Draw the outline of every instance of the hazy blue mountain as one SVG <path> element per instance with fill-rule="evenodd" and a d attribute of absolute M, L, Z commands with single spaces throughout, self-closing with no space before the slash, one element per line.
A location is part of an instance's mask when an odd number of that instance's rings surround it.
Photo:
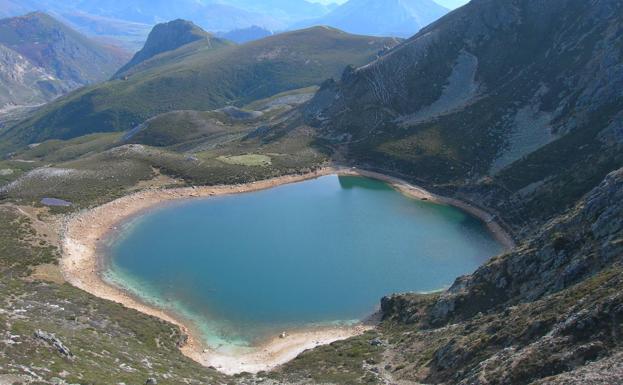
<path fill-rule="evenodd" d="M 264 28 L 256 26 L 253 26 L 248 28 L 233 30 L 228 32 L 222 33 L 218 33 L 217 36 L 240 44 L 260 39 L 266 37 L 271 36 L 273 32 Z"/>
<path fill-rule="evenodd" d="M 277 19 L 291 23 L 307 19 L 321 17 L 327 14 L 331 9 L 330 5 L 325 5 L 304 0 L 264 0 L 260 1 L 254 0 L 223 0 L 224 3 L 236 6 L 243 9 L 254 11 L 270 15 Z"/>
<path fill-rule="evenodd" d="M 435 2 L 449 9 L 455 9 L 464 5 L 468 3 L 471 0 L 435 0 Z"/>
<path fill-rule="evenodd" d="M 288 16 L 281 19 L 275 15 L 284 15 L 281 11 L 268 12 L 269 8 L 264 7 L 266 12 L 255 11 L 259 7 L 237 7 L 222 1 L 176 0 L 110 0 L 106 1 L 94 0 L 0 0 L 0 16 L 5 17 L 19 16 L 32 11 L 43 11 L 52 15 L 84 33 L 108 39 L 122 40 L 127 46 L 140 47 L 146 38 L 152 25 L 180 18 L 189 20 L 209 31 L 225 31 L 247 28 L 255 25 L 272 30 L 283 29 L 289 24 L 292 18 Z M 313 8 L 324 9 L 322 5 L 315 5 L 302 1 Z M 308 17 L 315 17 L 319 12 L 311 12 Z"/>
<path fill-rule="evenodd" d="M 140 50 L 144 43 L 152 27 L 150 24 L 141 23 L 101 16 L 94 15 L 80 11 L 62 13 L 53 13 L 53 16 L 82 33 L 105 43 L 112 44 L 120 46 L 129 51 L 134 52 Z"/>
<path fill-rule="evenodd" d="M 306 25 L 326 25 L 344 30 L 350 33 L 379 36 L 410 37 L 424 27 L 446 14 L 449 11 L 432 0 L 351 0 L 338 7 L 322 18 L 310 20 L 294 26 L 296 28 Z"/>

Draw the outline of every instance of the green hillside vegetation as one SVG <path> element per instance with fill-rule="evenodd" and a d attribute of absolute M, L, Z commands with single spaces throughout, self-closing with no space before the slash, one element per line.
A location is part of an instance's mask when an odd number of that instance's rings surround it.
<path fill-rule="evenodd" d="M 360 65 L 376 57 L 379 52 L 398 43 L 393 39 L 350 35 L 330 28 L 319 27 L 273 36 L 243 45 L 213 49 L 209 42 L 204 40 L 186 45 L 175 51 L 159 55 L 143 63 L 127 73 L 127 77 L 77 91 L 43 108 L 30 118 L 17 125 L 0 137 L 6 148 L 55 138 L 66 139 L 90 133 L 129 130 L 155 115 L 174 110 L 209 110 L 229 105 L 242 106 L 252 101 L 285 91 L 319 84 L 326 78 L 338 76 L 348 64 Z"/>
<path fill-rule="evenodd" d="M 281 94 L 257 101 L 251 105 L 261 111 L 231 107 L 209 111 L 174 111 L 156 116 L 130 132 L 97 133 L 66 140 L 52 139 L 16 152 L 9 160 L 0 161 L 0 170 L 11 170 L 11 174 L 0 178 L 0 198 L 14 203 L 36 205 L 44 197 L 56 197 L 73 203 L 71 210 L 102 203 L 147 186 L 166 187 L 172 185 L 204 185 L 233 184 L 259 180 L 287 174 L 303 172 L 319 167 L 328 161 L 327 149 L 318 143 L 312 132 L 300 127 L 293 113 L 298 105 L 312 96 L 315 88 L 306 88 Z M 69 209 L 54 209 L 61 212 Z"/>

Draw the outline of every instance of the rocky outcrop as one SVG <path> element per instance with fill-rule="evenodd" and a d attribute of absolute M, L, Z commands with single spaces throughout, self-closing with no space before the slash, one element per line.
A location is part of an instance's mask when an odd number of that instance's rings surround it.
<path fill-rule="evenodd" d="M 44 104 L 76 88 L 108 78 L 112 74 L 127 60 L 127 54 L 123 51 L 102 45 L 85 37 L 44 13 L 32 13 L 25 16 L 0 20 L 0 115 L 7 109 L 15 106 Z"/>
<path fill-rule="evenodd" d="M 403 294 L 383 298 L 382 310 L 386 324 L 410 325 L 420 331 L 409 344 L 398 343 L 393 349 L 411 354 L 409 349 L 430 349 L 433 356 L 419 380 L 426 383 L 481 384 L 508 384 L 527 383 L 547 377 L 562 375 L 571 383 L 585 375 L 589 368 L 581 369 L 591 362 L 606 360 L 623 347 L 623 218 L 623 168 L 610 174 L 572 209 L 546 224 L 533 236 L 528 237 L 516 250 L 495 258 L 471 275 L 459 278 L 449 290 L 435 295 Z M 596 365 L 593 374 L 598 378 L 608 378 L 608 370 L 597 373 Z"/>
<path fill-rule="evenodd" d="M 53 334 L 48 333 L 41 330 L 35 330 L 34 337 L 43 341 L 49 344 L 57 350 L 59 354 L 70 359 L 73 359 L 73 354 L 70 349 L 65 346 L 60 339 L 56 338 Z"/>
<path fill-rule="evenodd" d="M 59 96 L 68 91 L 72 85 L 64 83 L 48 72 L 44 69 L 33 64 L 26 58 L 15 51 L 0 44 L 0 114 L 2 109 L 10 106 L 25 105 L 33 105 L 40 104 Z"/>
<path fill-rule="evenodd" d="M 0 43 L 10 48 L 29 60 L 34 65 L 44 69 L 55 77 L 73 88 L 107 79 L 127 60 L 128 54 L 121 50 L 106 46 L 91 40 L 46 14 L 38 11 L 24 16 L 0 20 Z"/>

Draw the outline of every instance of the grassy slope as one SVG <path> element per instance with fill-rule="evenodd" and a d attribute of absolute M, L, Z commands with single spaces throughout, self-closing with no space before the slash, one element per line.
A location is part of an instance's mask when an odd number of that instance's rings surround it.
<path fill-rule="evenodd" d="M 213 50 L 204 45 L 189 45 L 169 54 L 161 55 L 131 71 L 127 80 L 115 80 L 96 86 L 80 90 L 47 106 L 30 118 L 14 127 L 1 137 L 6 146 L 36 142 L 51 138 L 65 139 L 95 132 L 119 131 L 130 129 L 156 114 L 180 109 L 208 110 L 229 104 L 240 105 L 284 91 L 317 84 L 329 77 L 339 76 L 345 66 L 349 64 L 362 64 L 370 60 L 385 46 L 395 44 L 394 39 L 388 39 L 350 35 L 336 30 L 318 27 L 274 36 L 244 45 Z"/>

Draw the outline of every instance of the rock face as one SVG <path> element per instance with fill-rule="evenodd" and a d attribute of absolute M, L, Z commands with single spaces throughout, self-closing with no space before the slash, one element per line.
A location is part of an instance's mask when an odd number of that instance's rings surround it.
<path fill-rule="evenodd" d="M 0 44 L 0 109 L 5 106 L 20 105 L 34 105 L 46 102 L 68 91 L 72 87 L 63 82 L 44 69 L 33 64 L 26 58 L 17 52 Z"/>
<path fill-rule="evenodd" d="M 200 40 L 208 40 L 213 39 L 211 35 L 189 21 L 179 19 L 169 22 L 156 25 L 151 32 L 143 48 L 133 56 L 134 57 L 117 72 L 116 77 L 123 76 L 123 74 L 136 65 L 164 52 L 171 51 L 193 42 Z"/>
<path fill-rule="evenodd" d="M 0 20 L 0 87 L 6 90 L 0 97 L 0 108 L 7 104 L 34 104 L 46 102 L 68 91 L 81 86 L 106 79 L 120 67 L 127 57 L 124 52 L 103 46 L 85 37 L 43 13 L 32 13 L 25 16 Z"/>
<path fill-rule="evenodd" d="M 623 168 L 612 173 L 569 212 L 546 224 L 538 235 L 522 244 L 517 250 L 497 258 L 477 270 L 474 274 L 461 278 L 431 306 L 425 317 L 413 317 L 409 308 L 421 308 L 421 302 L 413 306 L 401 296 L 383 299 L 383 311 L 397 315 L 405 322 L 416 322 L 424 320 L 433 325 L 446 323 L 467 318 L 499 306 L 509 306 L 524 302 L 531 302 L 565 289 L 613 265 L 623 263 Z"/>
<path fill-rule="evenodd" d="M 74 85 L 83 85 L 103 80 L 107 78 L 118 69 L 127 58 L 127 53 L 103 46 L 89 39 L 66 26 L 44 13 L 36 12 L 24 16 L 0 20 L 0 43 L 14 50 L 30 60 L 33 64 L 46 69 L 60 79 L 69 82 Z"/>

